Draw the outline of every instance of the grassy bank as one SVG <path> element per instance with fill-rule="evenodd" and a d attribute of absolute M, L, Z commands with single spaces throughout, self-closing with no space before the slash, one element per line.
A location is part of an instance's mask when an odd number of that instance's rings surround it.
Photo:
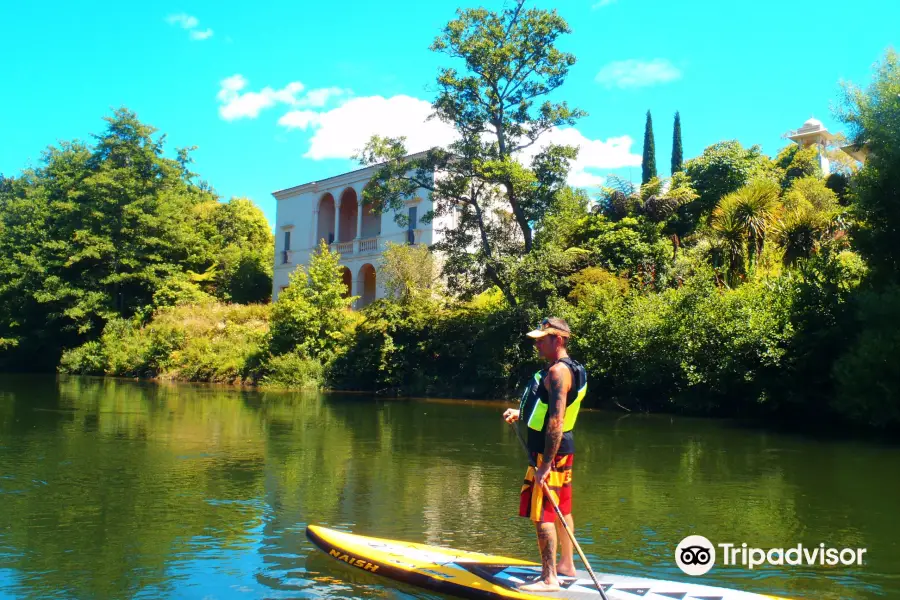
<path fill-rule="evenodd" d="M 269 326 L 272 305 L 240 305 L 211 301 L 203 303 L 161 308 L 145 325 L 117 318 L 107 323 L 99 339 L 64 352 L 60 364 L 60 371 L 66 373 L 257 385 L 273 387 L 318 387 L 322 382 L 322 368 L 317 362 L 290 355 L 273 356 L 268 353 Z"/>

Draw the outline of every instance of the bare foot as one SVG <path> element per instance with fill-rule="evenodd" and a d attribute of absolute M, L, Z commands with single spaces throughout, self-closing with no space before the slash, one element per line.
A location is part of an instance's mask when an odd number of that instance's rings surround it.
<path fill-rule="evenodd" d="M 518 590 L 530 592 L 555 592 L 561 589 L 557 581 L 553 580 L 549 583 L 539 579 L 533 583 L 521 585 L 517 587 Z"/>
<path fill-rule="evenodd" d="M 570 577 L 574 577 L 576 572 L 574 564 L 568 565 L 561 565 L 557 564 L 557 575 Z"/>

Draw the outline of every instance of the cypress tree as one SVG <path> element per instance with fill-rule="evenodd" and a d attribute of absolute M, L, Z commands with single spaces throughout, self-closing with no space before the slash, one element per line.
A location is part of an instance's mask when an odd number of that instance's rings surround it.
<path fill-rule="evenodd" d="M 644 139 L 642 166 L 642 184 L 646 184 L 651 179 L 657 175 L 655 160 L 655 147 L 652 126 L 652 119 L 649 109 L 647 112 Z"/>
<path fill-rule="evenodd" d="M 683 155 L 681 129 L 680 116 L 677 110 L 674 117 L 673 140 L 671 166 L 671 174 L 674 175 L 675 173 L 683 170 Z"/>

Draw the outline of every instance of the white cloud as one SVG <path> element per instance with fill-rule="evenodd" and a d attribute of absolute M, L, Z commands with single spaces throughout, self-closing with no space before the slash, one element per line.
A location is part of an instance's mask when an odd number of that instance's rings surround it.
<path fill-rule="evenodd" d="M 279 103 L 291 105 L 297 105 L 299 101 L 297 95 L 305 88 L 300 81 L 291 82 L 281 89 L 277 90 L 267 86 L 258 92 L 250 91 L 242 92 L 248 82 L 242 75 L 236 74 L 221 81 L 217 98 L 220 103 L 219 113 L 222 118 L 229 121 L 242 118 L 256 118 L 263 109 L 272 107 Z"/>
<path fill-rule="evenodd" d="M 593 4 L 592 7 L 594 9 L 603 8 L 601 7 L 607 6 L 615 2 L 617 0 L 599 0 L 599 1 Z"/>
<path fill-rule="evenodd" d="M 658 58 L 648 61 L 634 59 L 612 62 L 604 66 L 594 79 L 608 88 L 616 87 L 623 88 L 641 87 L 678 80 L 681 76 L 681 71 L 667 59 Z"/>
<path fill-rule="evenodd" d="M 354 98 L 335 108 L 324 111 L 306 109 L 289 111 L 279 119 L 278 124 L 289 129 L 298 129 L 312 133 L 309 147 L 304 157 L 316 160 L 332 158 L 350 158 L 375 134 L 394 137 L 405 136 L 407 149 L 411 153 L 437 146 L 446 146 L 456 138 L 456 132 L 452 127 L 437 120 L 425 121 L 432 111 L 431 104 L 427 101 L 403 95 L 387 98 L 376 96 Z M 523 151 L 520 160 L 528 164 L 535 154 L 549 143 L 579 147 L 579 154 L 569 174 L 569 184 L 580 187 L 592 187 L 602 185 L 604 178 L 595 171 L 641 165 L 641 155 L 631 153 L 633 141 L 629 136 L 613 137 L 606 140 L 591 140 L 575 128 L 550 130 L 534 145 Z"/>
<path fill-rule="evenodd" d="M 320 113 L 310 110 L 295 110 L 287 113 L 279 119 L 278 124 L 290 129 L 306 129 L 312 126 L 318 126 L 319 122 L 318 118 Z"/>
<path fill-rule="evenodd" d="M 549 143 L 579 147 L 578 158 L 572 163 L 567 182 L 574 187 L 596 187 L 603 184 L 605 178 L 594 171 L 614 169 L 629 166 L 641 165 L 642 156 L 631 152 L 633 141 L 629 136 L 612 137 L 605 140 L 587 138 L 578 129 L 572 127 L 563 129 L 554 128 L 539 139 L 538 143 L 524 151 L 521 160 L 527 164 L 539 150 Z"/>
<path fill-rule="evenodd" d="M 330 99 L 350 93 L 349 90 L 337 87 L 324 88 L 309 90 L 303 99 L 299 100 L 299 105 L 303 106 L 318 107 L 324 107 Z"/>
<path fill-rule="evenodd" d="M 185 29 L 191 29 L 196 27 L 199 23 L 198 19 L 196 17 L 184 13 L 171 15 L 167 18 L 167 22 L 173 25 L 179 25 Z"/>
<path fill-rule="evenodd" d="M 221 81 L 221 86 L 223 90 L 238 91 L 247 85 L 247 81 L 241 74 L 236 74 Z"/>
<path fill-rule="evenodd" d="M 190 38 L 193 40 L 205 40 L 213 36 L 213 30 L 209 28 L 205 29 L 207 30 L 201 31 L 196 30 L 190 32 Z"/>
<path fill-rule="evenodd" d="M 209 28 L 202 30 L 197 30 L 200 21 L 195 17 L 184 13 L 169 15 L 166 20 L 170 25 L 179 26 L 183 29 L 190 30 L 189 35 L 190 39 L 200 41 L 208 39 L 213 36 L 213 30 Z"/>
<path fill-rule="evenodd" d="M 410 153 L 425 150 L 434 146 L 444 146 L 453 141 L 456 132 L 453 128 L 437 120 L 425 121 L 432 110 L 430 102 L 403 95 L 389 97 L 375 96 L 352 98 L 340 106 L 326 111 L 299 110 L 288 112 L 277 123 L 288 128 L 295 128 L 313 132 L 309 148 L 304 156 L 316 160 L 330 158 L 350 158 L 367 143 L 371 136 L 376 134 L 393 137 L 406 136 L 406 148 Z"/>

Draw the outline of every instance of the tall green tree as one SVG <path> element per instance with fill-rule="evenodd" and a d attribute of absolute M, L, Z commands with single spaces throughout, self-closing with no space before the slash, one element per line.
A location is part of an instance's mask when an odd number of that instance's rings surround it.
<path fill-rule="evenodd" d="M 671 163 L 671 173 L 672 175 L 683 170 L 683 153 L 680 115 L 677 110 L 674 117 L 672 154 Z"/>
<path fill-rule="evenodd" d="M 783 189 L 788 189 L 794 181 L 801 178 L 812 177 L 819 178 L 823 175 L 818 156 L 818 151 L 815 146 L 803 148 L 793 143 L 780 150 L 773 161 L 774 165 L 782 171 L 781 184 Z"/>
<path fill-rule="evenodd" d="M 388 296 L 396 299 L 403 303 L 408 303 L 417 300 L 431 300 L 440 293 L 440 270 L 437 258 L 425 245 L 396 244 L 388 242 L 380 260 L 379 276 L 383 281 Z"/>
<path fill-rule="evenodd" d="M 851 143 L 868 151 L 866 163 L 854 178 L 857 200 L 854 207 L 862 222 L 856 237 L 865 256 L 883 280 L 900 281 L 900 248 L 896 242 L 900 233 L 900 124 L 900 55 L 889 49 L 876 67 L 872 83 L 865 89 L 849 84 L 843 89 L 843 106 L 839 115 L 840 119 L 849 126 Z"/>
<path fill-rule="evenodd" d="M 864 89 L 852 84 L 844 86 L 840 119 L 849 126 L 851 143 L 867 152 L 865 164 L 852 178 L 852 212 L 859 222 L 852 237 L 871 269 L 854 302 L 853 321 L 848 329 L 853 332 L 853 340 L 842 343 L 843 354 L 835 363 L 832 372 L 837 385 L 832 406 L 848 419 L 865 426 L 898 429 L 900 425 L 900 379 L 894 358 L 900 351 L 900 336 L 897 325 L 900 320 L 900 251 L 897 241 L 900 230 L 900 95 L 900 55 L 890 48 L 875 67 L 871 83 Z"/>
<path fill-rule="evenodd" d="M 16 358 L 20 364 L 54 367 L 61 347 L 75 345 L 97 334 L 111 316 L 130 316 L 152 304 L 152 295 L 160 284 L 185 267 L 199 268 L 197 251 L 203 244 L 197 239 L 196 226 L 184 222 L 193 218 L 195 206 L 216 198 L 211 192 L 191 182 L 188 150 L 179 150 L 177 159 L 164 157 L 164 136 L 155 136 L 156 130 L 140 122 L 134 113 L 123 108 L 106 118 L 107 126 L 92 148 L 80 142 L 65 142 L 44 152 L 41 168 L 26 170 L 0 193 L 0 327 L 0 338 L 17 340 Z"/>
<path fill-rule="evenodd" d="M 201 236 L 207 241 L 209 255 L 206 260 L 208 267 L 205 273 L 195 275 L 195 279 L 203 283 L 210 293 L 222 300 L 244 304 L 268 301 L 271 296 L 274 247 L 274 237 L 263 211 L 250 200 L 245 198 L 233 198 L 227 203 L 211 201 L 199 208 L 203 228 Z"/>
<path fill-rule="evenodd" d="M 270 349 L 273 355 L 293 353 L 307 359 L 315 359 L 324 364 L 330 360 L 344 344 L 352 319 L 350 308 L 356 297 L 345 297 L 346 287 L 343 282 L 340 255 L 330 250 L 323 239 L 318 248 L 311 256 L 308 271 L 300 265 L 290 276 L 290 282 L 273 306 L 270 327 Z"/>
<path fill-rule="evenodd" d="M 774 181 L 779 179 L 778 170 L 757 144 L 746 149 L 735 139 L 714 144 L 706 148 L 700 156 L 689 160 L 685 164 L 685 173 L 689 176 L 691 185 L 697 194 L 697 198 L 680 206 L 678 210 L 678 221 L 675 228 L 678 235 L 683 236 L 693 231 L 709 217 L 716 206 L 725 195 L 736 191 L 754 179 L 761 178 Z"/>
<path fill-rule="evenodd" d="M 457 139 L 445 149 L 434 149 L 421 155 L 407 156 L 404 140 L 373 137 L 358 157 L 363 165 L 385 164 L 373 177 L 362 197 L 378 212 L 395 209 L 397 223 L 405 224 L 404 200 L 425 191 L 430 194 L 435 207 L 421 219 L 426 222 L 452 213 L 456 225 L 444 233 L 444 240 L 434 247 L 445 255 L 444 272 L 452 289 L 466 295 L 496 284 L 511 305 L 518 304 L 512 289 L 512 272 L 522 256 L 532 252 L 533 235 L 556 192 L 564 186 L 570 163 L 577 156 L 575 147 L 538 144 L 541 137 L 552 128 L 575 123 L 585 112 L 544 98 L 563 84 L 576 57 L 555 47 L 560 37 L 571 31 L 565 20 L 554 11 L 524 8 L 525 0 L 518 0 L 500 13 L 481 8 L 460 10 L 433 43 L 431 49 L 461 63 L 462 71 L 452 66 L 441 68 L 437 79 L 438 95 L 433 103 L 434 117 L 455 127 Z M 528 164 L 521 163 L 523 152 L 537 150 Z"/>
<path fill-rule="evenodd" d="M 642 184 L 646 184 L 653 178 L 657 176 L 655 156 L 655 147 L 652 123 L 652 119 L 650 111 L 648 109 L 646 116 L 645 130 L 644 135 L 642 163 Z"/>
<path fill-rule="evenodd" d="M 105 118 L 106 127 L 91 146 L 81 142 L 64 142 L 44 152 L 40 166 L 0 183 L 0 367 L 54 369 L 62 348 L 73 347 L 97 338 L 110 318 L 144 317 L 156 306 L 196 297 L 199 291 L 195 283 L 206 285 L 220 298 L 247 301 L 264 301 L 271 287 L 272 236 L 261 210 L 242 200 L 222 204 L 205 183 L 195 183 L 189 149 L 178 149 L 174 157 L 166 156 L 165 137 L 124 107 Z"/>

